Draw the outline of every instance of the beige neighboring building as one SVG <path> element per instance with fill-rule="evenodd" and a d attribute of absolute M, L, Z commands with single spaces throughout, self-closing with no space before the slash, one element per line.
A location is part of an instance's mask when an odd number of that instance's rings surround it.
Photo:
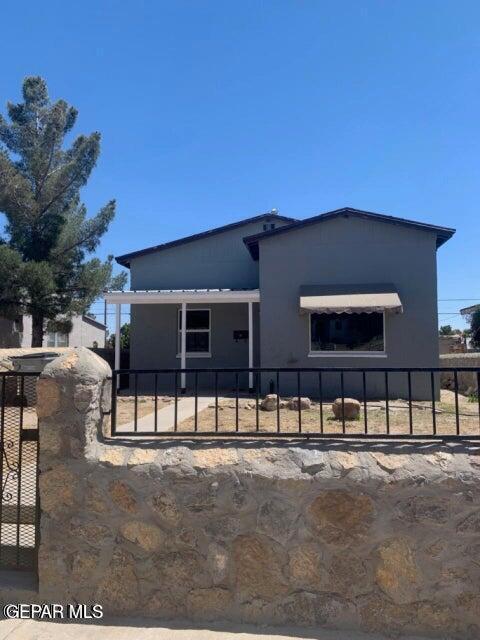
<path fill-rule="evenodd" d="M 455 334 L 450 335 L 439 335 L 439 354 L 442 355 L 452 353 L 462 353 L 467 351 L 466 343 L 464 339 L 461 335 Z"/>
<path fill-rule="evenodd" d="M 86 315 L 80 315 L 72 317 L 72 329 L 69 334 L 58 332 L 45 332 L 42 346 L 48 348 L 69 347 L 104 347 L 106 328 L 104 324 Z M 9 320 L 5 318 L 0 318 L 0 348 L 27 348 L 31 346 L 32 332 L 32 317 L 26 315 L 16 320 Z"/>

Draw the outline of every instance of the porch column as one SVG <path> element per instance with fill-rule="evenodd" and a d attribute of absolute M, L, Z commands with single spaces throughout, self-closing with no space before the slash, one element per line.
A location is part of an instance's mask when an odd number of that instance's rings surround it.
<path fill-rule="evenodd" d="M 185 302 L 182 302 L 181 311 L 181 369 L 186 369 L 186 316 L 187 306 Z M 182 393 L 185 393 L 186 387 L 186 374 L 182 372 L 181 377 L 181 389 Z"/>
<path fill-rule="evenodd" d="M 253 303 L 248 301 L 248 364 L 249 368 L 253 368 Z M 249 391 L 252 392 L 253 390 L 253 373 L 249 371 Z"/>
<path fill-rule="evenodd" d="M 115 369 L 120 369 L 120 339 L 121 317 L 121 304 L 116 304 L 115 307 L 116 318 L 115 321 L 115 356 L 114 365 Z M 119 388 L 120 376 L 117 376 L 116 381 L 117 389 Z"/>

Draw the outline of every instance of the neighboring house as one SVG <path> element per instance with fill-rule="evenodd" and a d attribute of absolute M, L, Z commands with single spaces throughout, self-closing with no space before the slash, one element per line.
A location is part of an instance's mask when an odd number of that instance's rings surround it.
<path fill-rule="evenodd" d="M 450 335 L 439 335 L 439 351 L 440 355 L 451 353 L 461 353 L 466 352 L 467 348 L 466 342 L 462 335 L 456 334 Z"/>
<path fill-rule="evenodd" d="M 476 312 L 476 311 L 480 311 L 480 304 L 476 304 L 474 305 L 460 309 L 460 314 L 463 316 L 469 316 Z"/>
<path fill-rule="evenodd" d="M 105 335 L 106 329 L 105 325 L 86 315 L 80 315 L 72 317 L 72 328 L 70 333 L 52 332 L 44 332 L 43 347 L 47 348 L 64 347 L 76 347 L 80 346 L 91 347 L 95 346 L 103 347 L 105 342 Z M 31 347 L 32 331 L 32 321 L 31 316 L 26 315 L 16 320 L 9 320 L 5 318 L 0 318 L 0 347 L 5 348 L 11 347 L 20 348 Z"/>
<path fill-rule="evenodd" d="M 465 317 L 466 317 L 467 321 L 471 322 L 471 316 L 478 311 L 480 311 L 480 304 L 476 304 L 474 305 L 460 309 L 460 314 Z M 473 347 L 471 341 L 471 336 L 466 341 L 467 350 L 479 351 Z"/>
<path fill-rule="evenodd" d="M 117 305 L 117 331 L 121 304 L 131 304 L 130 360 L 132 369 L 245 367 L 299 368 L 340 367 L 437 367 L 439 363 L 436 250 L 454 234 L 453 229 L 352 209 L 348 207 L 299 221 L 272 212 L 168 243 L 117 257 L 117 262 L 131 269 L 131 291 L 106 293 L 106 301 Z M 367 394 L 372 396 L 384 394 L 384 375 L 370 374 Z M 352 372 L 345 381 L 345 393 L 360 394 L 362 375 Z M 392 374 L 390 393 L 397 396 L 406 394 L 406 376 Z M 296 375 L 282 372 L 281 393 L 296 393 Z M 430 396 L 430 381 L 424 383 L 413 375 L 414 397 Z M 325 393 L 337 394 L 340 376 L 336 373 L 325 376 Z M 304 393 L 318 393 L 317 375 L 313 372 L 303 388 Z M 231 376 L 224 374 L 225 385 L 231 384 Z M 276 376 L 264 375 L 265 385 Z M 253 375 L 249 375 L 249 387 L 254 385 Z"/>

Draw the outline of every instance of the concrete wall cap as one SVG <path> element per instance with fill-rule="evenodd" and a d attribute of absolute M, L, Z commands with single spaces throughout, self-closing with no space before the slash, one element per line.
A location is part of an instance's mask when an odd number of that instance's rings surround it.
<path fill-rule="evenodd" d="M 87 348 L 83 347 L 78 347 L 67 352 L 59 356 L 47 365 L 41 375 L 41 377 L 47 377 L 62 378 L 69 377 L 80 378 L 86 382 L 98 382 L 103 380 L 111 375 L 111 370 L 107 362 Z"/>

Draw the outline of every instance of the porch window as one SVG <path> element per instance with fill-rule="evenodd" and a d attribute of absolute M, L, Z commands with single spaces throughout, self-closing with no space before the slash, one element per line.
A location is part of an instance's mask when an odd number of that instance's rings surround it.
<path fill-rule="evenodd" d="M 210 309 L 187 309 L 186 314 L 186 356 L 203 356 L 210 356 L 210 333 L 211 329 L 210 318 Z M 181 348 L 182 310 L 180 308 L 178 312 L 177 353 L 180 356 Z"/>
<path fill-rule="evenodd" d="M 377 312 L 371 313 L 352 313 L 328 314 L 310 313 L 310 354 L 329 351 L 337 353 L 381 353 L 385 353 L 384 324 L 384 314 Z"/>

